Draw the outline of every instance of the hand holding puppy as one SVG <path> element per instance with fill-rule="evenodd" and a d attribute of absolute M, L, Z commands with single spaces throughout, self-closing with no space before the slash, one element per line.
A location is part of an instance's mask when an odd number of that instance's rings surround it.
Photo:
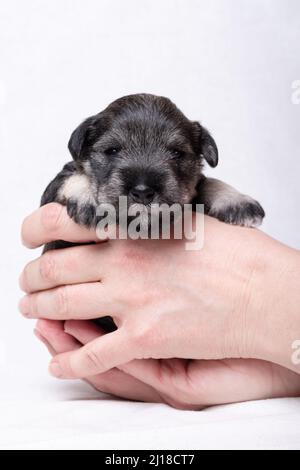
<path fill-rule="evenodd" d="M 50 369 L 53 375 L 63 378 L 80 378 L 92 376 L 127 364 L 136 359 L 148 359 L 149 367 L 152 359 L 205 359 L 248 358 L 271 361 L 299 373 L 299 366 L 291 361 L 292 345 L 300 331 L 298 306 L 299 302 L 300 253 L 282 245 L 258 231 L 229 226 L 207 217 L 205 223 L 205 245 L 202 251 L 188 253 L 183 248 L 184 240 L 147 241 L 115 240 L 111 242 L 70 248 L 46 253 L 26 266 L 21 277 L 21 287 L 29 294 L 21 301 L 20 309 L 27 318 L 45 318 L 53 320 L 88 320 L 107 315 L 112 316 L 118 327 L 117 331 L 95 339 L 75 351 L 65 352 L 54 357 Z M 96 240 L 95 233 L 74 223 L 67 215 L 65 208 L 57 204 L 49 204 L 39 209 L 25 220 L 22 233 L 25 246 L 33 248 L 51 241 L 61 239 L 78 243 Z M 145 361 L 139 361 L 140 368 Z"/>

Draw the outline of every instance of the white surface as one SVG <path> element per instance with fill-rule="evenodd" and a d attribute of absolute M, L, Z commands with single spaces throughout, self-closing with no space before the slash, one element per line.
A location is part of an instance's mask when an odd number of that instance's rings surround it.
<path fill-rule="evenodd" d="M 7 396 L 2 389 L 1 394 L 4 399 L 0 401 L 0 449 L 128 449 L 244 449 L 300 449 L 300 399 L 289 399 L 271 400 L 216 407 L 199 412 L 175 410 L 165 405 L 136 403 L 110 399 L 103 395 L 101 397 L 91 389 L 78 382 L 57 384 L 53 379 L 29 374 L 27 370 L 17 381 L 14 373 L 10 374 L 11 381 Z"/>
<path fill-rule="evenodd" d="M 96 112 L 121 95 L 142 91 L 166 95 L 172 98 L 191 119 L 199 119 L 211 129 L 219 145 L 221 163 L 217 170 L 209 172 L 257 198 L 268 212 L 264 230 L 286 243 L 300 248 L 299 186 L 300 106 L 292 103 L 292 85 L 300 76 L 300 5 L 298 0 L 104 0 L 18 0 L 0 0 L 0 60 L 1 247 L 0 278 L 1 300 L 0 353 L 1 387 L 0 442 L 10 446 L 35 445 L 42 440 L 50 446 L 73 446 L 99 444 L 107 447 L 154 446 L 182 447 L 247 446 L 295 447 L 300 440 L 299 401 L 274 401 L 217 408 L 200 413 L 178 412 L 162 406 L 76 399 L 90 396 L 82 386 L 63 385 L 44 378 L 48 355 L 31 335 L 33 324 L 19 317 L 16 306 L 20 293 L 17 286 L 17 278 L 23 264 L 37 254 L 26 252 L 18 241 L 21 218 L 37 206 L 44 187 L 70 157 L 65 146 L 72 130 L 83 118 Z"/>

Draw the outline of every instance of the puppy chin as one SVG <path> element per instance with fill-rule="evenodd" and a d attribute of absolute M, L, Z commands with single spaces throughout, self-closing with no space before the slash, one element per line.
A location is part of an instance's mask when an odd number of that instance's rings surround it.
<path fill-rule="evenodd" d="M 141 231 L 146 230 L 151 227 L 151 211 L 153 211 L 153 207 L 152 209 L 150 205 L 145 205 L 138 203 L 132 202 L 134 203 L 129 203 L 127 215 L 127 220 L 128 227 L 135 219 L 139 226 Z"/>
<path fill-rule="evenodd" d="M 145 235 L 156 234 L 156 236 L 161 235 L 164 231 L 169 232 L 170 228 L 177 220 L 181 220 L 182 213 L 180 204 L 177 204 L 177 212 L 167 210 L 172 204 L 161 203 L 154 203 L 147 205 L 139 204 L 134 202 L 129 205 L 127 214 L 120 215 L 119 225 L 122 227 L 135 230 L 136 227 L 139 227 L 139 231 Z"/>

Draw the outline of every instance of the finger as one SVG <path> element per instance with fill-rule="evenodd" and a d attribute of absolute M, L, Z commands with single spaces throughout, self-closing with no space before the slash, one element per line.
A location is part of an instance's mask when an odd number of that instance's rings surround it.
<path fill-rule="evenodd" d="M 180 401 L 178 395 L 172 392 L 172 387 L 160 387 L 159 378 L 155 377 L 155 372 L 154 367 L 158 361 L 146 359 L 148 360 L 134 360 L 124 365 L 119 366 L 119 370 L 123 372 L 126 377 L 130 376 L 136 379 L 139 384 L 143 384 L 143 387 L 147 387 L 147 390 L 151 391 L 151 400 L 146 401 L 153 401 L 155 396 L 155 401 L 160 402 L 164 402 L 176 408 L 189 410 L 200 409 L 202 406 L 191 404 L 187 400 L 186 402 Z M 91 341 L 99 336 L 99 327 L 92 322 L 80 321 L 72 321 L 65 322 L 65 330 L 79 341 L 85 344 Z M 147 382 L 144 382 L 143 377 L 143 370 L 148 362 L 150 370 L 153 369 L 153 373 L 148 374 L 147 378 Z M 158 389 L 148 384 L 150 383 L 155 384 Z"/>
<path fill-rule="evenodd" d="M 112 386 L 118 386 L 119 390 L 117 395 L 128 399 L 156 403 L 160 403 L 163 401 L 161 395 L 151 387 L 123 372 L 117 369 L 112 369 L 102 374 L 97 375 L 88 378 L 89 381 L 93 380 L 93 386 L 103 391 L 103 385 L 105 380 L 107 390 L 107 382 L 109 382 L 110 391 Z M 65 323 L 64 327 L 66 332 L 71 335 L 83 344 L 86 344 L 104 334 L 100 327 L 91 322 L 75 320 L 70 320 Z M 117 394 L 111 391 L 108 393 Z"/>
<path fill-rule="evenodd" d="M 144 383 L 143 375 L 146 370 L 146 384 L 153 389 L 157 388 L 161 393 L 165 394 L 170 391 L 167 386 L 161 386 L 158 372 L 160 367 L 160 361 L 149 359 L 144 360 L 134 360 L 128 363 L 120 365 L 119 369 L 127 375 L 129 375 Z M 70 320 L 65 322 L 65 326 L 64 327 L 66 332 L 74 337 L 82 344 L 86 344 L 98 338 L 101 334 L 101 330 L 94 322 Z"/>
<path fill-rule="evenodd" d="M 45 323 L 39 328 L 43 333 L 53 354 L 54 355 L 78 348 L 78 344 L 87 342 L 99 337 L 103 334 L 101 328 L 91 322 L 81 321 L 71 321 L 64 323 L 60 322 L 40 321 Z M 96 375 L 88 378 L 87 382 L 99 391 L 131 400 L 150 402 L 160 402 L 163 400 L 156 391 L 147 385 L 131 376 L 122 372 L 117 369 L 113 369 L 102 374 Z M 70 347 L 73 342 L 73 348 Z M 76 334 L 77 338 L 73 339 Z"/>
<path fill-rule="evenodd" d="M 86 228 L 77 224 L 68 216 L 66 207 L 56 203 L 51 203 L 41 207 L 35 211 L 25 219 L 22 225 L 21 234 L 22 241 L 25 246 L 29 248 L 35 248 L 52 241 L 61 240 L 77 243 L 99 241 L 95 230 Z"/>
<path fill-rule="evenodd" d="M 47 349 L 50 354 L 50 355 L 54 356 L 56 353 L 54 349 L 53 349 L 51 345 L 41 334 L 37 329 L 34 329 L 34 333 L 37 338 L 45 345 Z"/>
<path fill-rule="evenodd" d="M 78 284 L 84 282 L 89 282 L 98 281 L 105 275 L 109 263 L 111 246 L 104 242 L 99 253 L 99 246 L 93 245 L 81 246 L 49 251 L 26 265 L 20 277 L 20 285 L 21 289 L 28 293 L 49 289 L 62 285 L 69 284 Z"/>
<path fill-rule="evenodd" d="M 102 374 L 98 374 L 89 378 L 84 380 L 93 386 L 96 390 L 125 399 L 129 400 L 154 403 L 159 403 L 163 402 L 163 399 L 157 391 L 140 381 L 117 369 L 113 369 Z"/>
<path fill-rule="evenodd" d="M 91 321 L 73 320 L 67 320 L 64 325 L 65 332 L 77 339 L 80 343 L 84 345 L 102 336 L 106 333 L 102 328 L 95 323 Z"/>
<path fill-rule="evenodd" d="M 82 346 L 72 335 L 67 334 L 64 330 L 64 322 L 60 321 L 39 320 L 36 324 L 34 332 L 37 337 L 45 344 L 49 351 L 52 356 L 57 354 L 66 352 L 78 349 Z"/>
<path fill-rule="evenodd" d="M 81 319 L 92 319 L 104 316 L 113 316 L 118 319 L 119 313 L 122 309 L 118 302 L 114 300 L 114 293 L 106 286 L 99 282 L 94 283 L 88 283 L 62 286 L 52 289 L 30 294 L 22 298 L 19 304 L 19 310 L 26 318 L 41 318 L 54 320 Z"/>
<path fill-rule="evenodd" d="M 84 378 L 95 375 L 99 373 L 103 373 L 113 368 L 130 361 L 134 358 L 135 352 L 134 347 L 130 347 L 130 341 L 125 329 L 122 327 L 114 332 L 105 335 L 90 342 L 77 351 L 72 352 L 59 355 L 54 358 L 50 365 L 50 373 L 58 378 Z"/>

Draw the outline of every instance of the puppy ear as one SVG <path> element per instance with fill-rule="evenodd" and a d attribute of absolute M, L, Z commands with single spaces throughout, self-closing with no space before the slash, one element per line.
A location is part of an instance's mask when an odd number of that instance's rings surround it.
<path fill-rule="evenodd" d="M 204 158 L 211 167 L 215 168 L 218 164 L 219 157 L 218 156 L 218 149 L 215 141 L 208 131 L 197 122 L 195 122 L 194 125 L 197 146 L 199 154 Z"/>
<path fill-rule="evenodd" d="M 84 160 L 84 151 L 87 145 L 95 138 L 96 134 L 96 127 L 95 125 L 98 119 L 98 116 L 92 116 L 87 119 L 78 126 L 72 133 L 68 144 L 68 148 L 72 156 L 75 161 Z"/>

